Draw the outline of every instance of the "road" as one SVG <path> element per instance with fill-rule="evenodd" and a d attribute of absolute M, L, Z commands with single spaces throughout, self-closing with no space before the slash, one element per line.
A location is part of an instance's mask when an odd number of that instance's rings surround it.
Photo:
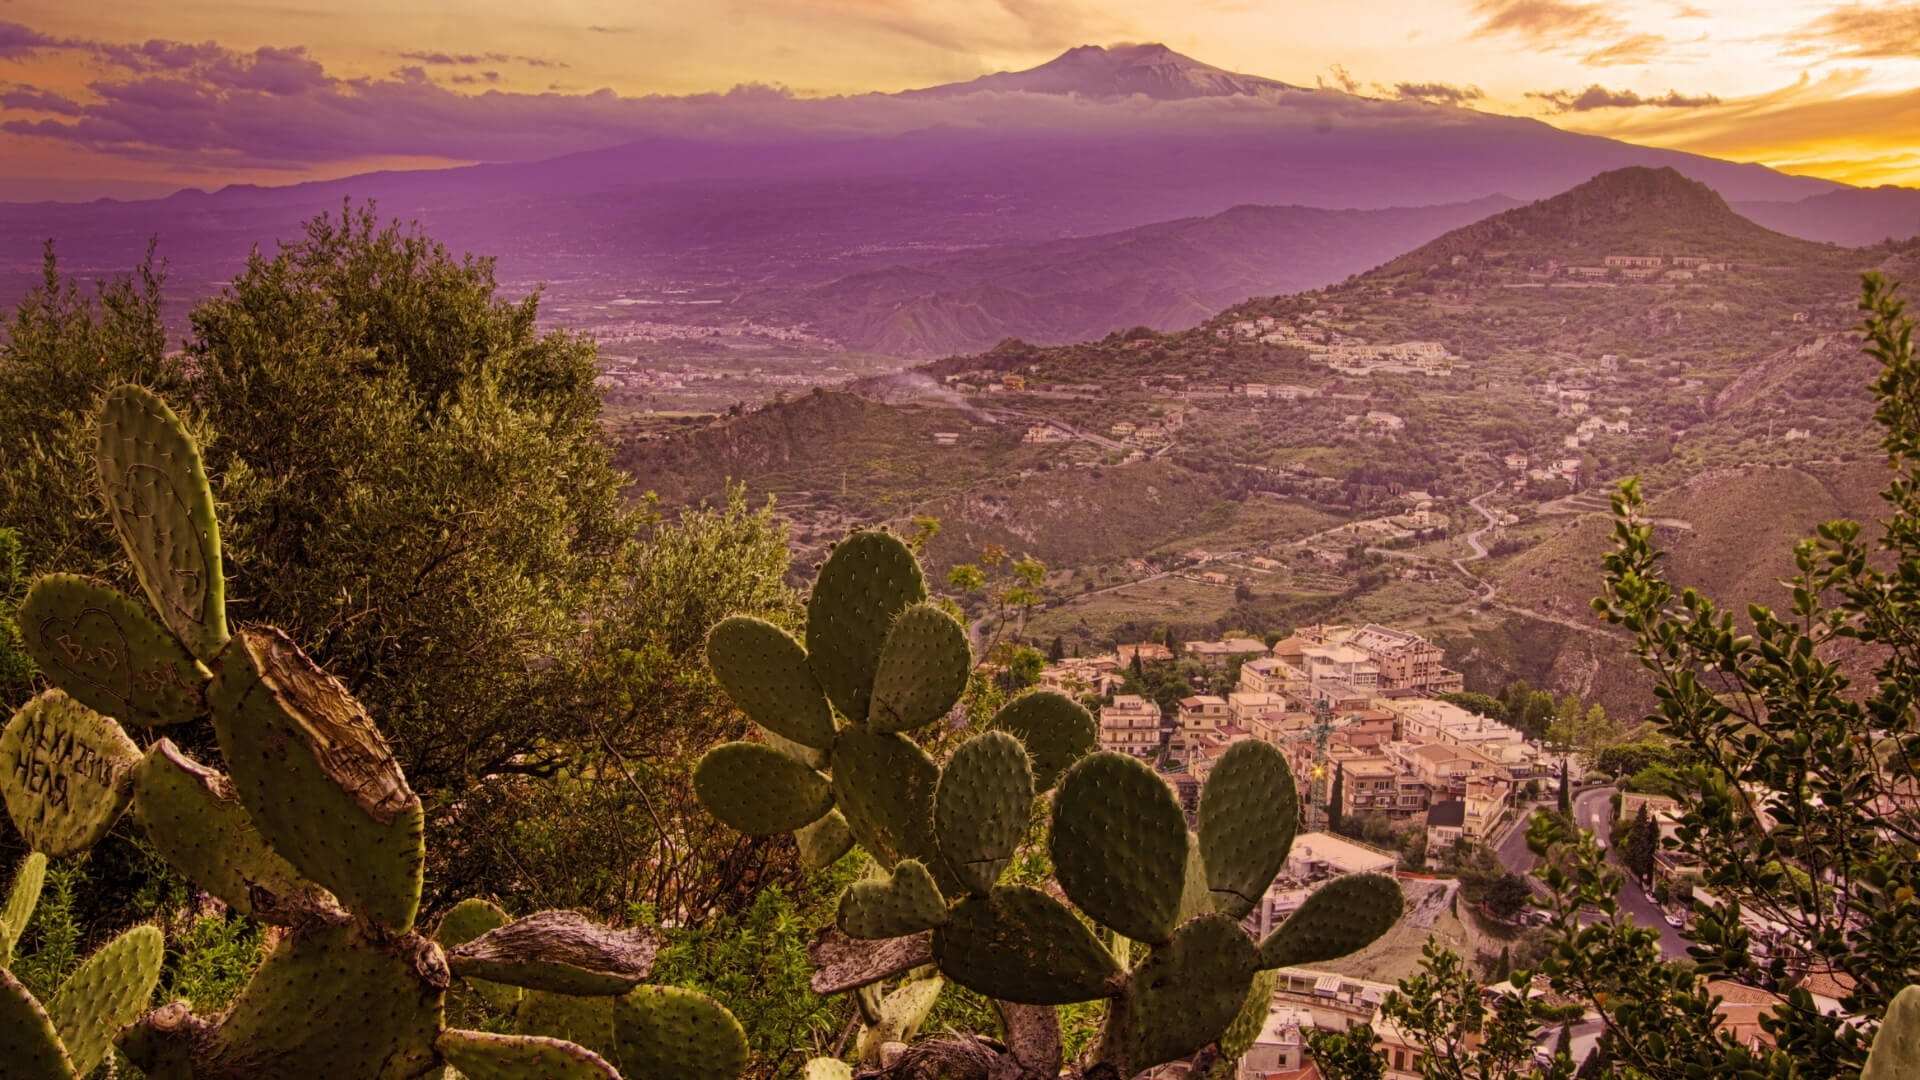
<path fill-rule="evenodd" d="M 1617 899 L 1623 911 L 1632 915 L 1637 925 L 1657 928 L 1660 932 L 1663 955 L 1670 961 L 1687 958 L 1687 943 L 1676 930 L 1665 922 L 1661 910 L 1634 880 L 1627 880 L 1622 883 Z M 1610 828 L 1610 798 L 1614 791 L 1612 787 L 1599 787 L 1580 792 L 1573 801 L 1575 820 L 1580 828 L 1591 831 L 1604 841 Z M 1608 861 L 1620 867 L 1619 853 L 1611 848 L 1607 852 Z"/>

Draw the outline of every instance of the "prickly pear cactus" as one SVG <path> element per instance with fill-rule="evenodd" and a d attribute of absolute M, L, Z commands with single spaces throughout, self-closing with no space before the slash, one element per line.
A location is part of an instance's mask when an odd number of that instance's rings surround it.
<path fill-rule="evenodd" d="M 805 646 L 768 625 L 728 619 L 709 638 L 709 662 L 738 705 L 767 733 L 769 748 L 718 746 L 702 764 L 701 802 L 721 820 L 755 833 L 794 830 L 810 865 L 823 865 L 844 850 L 834 812 L 877 868 L 842 895 L 836 934 L 815 944 L 816 988 L 855 991 L 872 1035 L 888 1025 L 881 984 L 930 963 L 943 977 L 995 1000 L 998 1011 L 1023 1018 L 1029 1045 L 1059 1045 L 1057 1020 L 1044 1007 L 1105 999 L 1108 1015 L 1094 1059 L 1126 1077 L 1237 1037 L 1265 1003 L 1253 1001 L 1275 967 L 1345 954 L 1379 937 L 1398 919 L 1404 905 L 1396 882 L 1378 875 L 1336 881 L 1261 943 L 1237 923 L 1256 908 L 1286 859 L 1299 820 L 1298 794 L 1282 754 L 1262 742 L 1236 745 L 1217 763 L 1202 793 L 1197 832 L 1154 770 L 1122 754 L 1091 754 L 1095 725 L 1087 711 L 1062 695 L 1043 692 L 1015 698 L 942 766 L 908 735 L 948 713 L 964 687 L 968 657 L 958 624 L 927 603 L 919 569 L 906 545 L 884 532 L 855 532 L 824 563 L 810 600 Z M 1052 791 L 1050 852 L 1057 881 L 1071 908 L 1045 891 L 998 882 L 1021 842 L 1035 797 Z M 826 777 L 817 758 L 794 752 L 787 739 L 826 753 Z M 1112 935 L 1111 948 L 1084 920 Z"/>
<path fill-rule="evenodd" d="M 183 1001 L 142 1014 L 159 976 L 163 941 L 154 927 L 137 927 L 103 948 L 43 1008 L 0 965 L 0 1072 L 41 1080 L 73 1080 L 100 1065 L 113 1045 L 156 1080 L 309 1080 L 317 1075 L 403 1080 L 439 1075 L 450 1063 L 475 1080 L 547 1076 L 619 1078 L 606 1056 L 543 1032 L 499 1036 L 447 1030 L 443 1010 L 452 981 L 471 972 L 477 993 L 497 1007 L 526 1013 L 529 1001 L 605 1003 L 568 1012 L 605 1018 L 581 1027 L 613 1047 L 617 1002 L 640 989 L 656 947 L 650 932 L 599 927 L 573 912 L 547 912 L 511 922 L 501 911 L 464 905 L 442 922 L 443 946 L 412 931 L 423 883 L 423 810 L 377 727 L 349 691 L 275 628 L 249 625 L 229 633 L 217 520 L 198 449 L 178 417 L 150 393 L 122 386 L 101 407 L 96 465 L 116 531 L 159 618 L 157 622 L 126 598 L 82 579 L 55 575 L 34 584 L 23 613 L 28 646 L 55 688 L 20 710 L 0 733 L 0 793 L 14 822 L 38 852 L 61 857 L 94 844 L 133 805 L 135 821 L 180 873 L 230 906 L 276 927 L 270 950 L 230 1010 L 216 1017 L 197 1017 Z M 744 1065 L 744 1044 L 688 1060 L 684 1026 L 665 1024 L 629 1039 L 636 1059 L 662 1064 L 662 1073 L 727 1080 L 713 1064 Z M 141 755 L 117 722 L 182 725 L 210 720 L 227 773 L 194 762 L 165 738 Z M 23 867 L 0 915 L 0 961 L 8 957 L 37 897 L 46 857 L 36 852 Z M 732 1018 L 707 1001 L 700 1033 Z"/>
<path fill-rule="evenodd" d="M 1895 995 L 1873 1040 L 1867 1063 L 1860 1080 L 1893 1080 L 1920 1075 L 1920 986 L 1908 986 Z"/>

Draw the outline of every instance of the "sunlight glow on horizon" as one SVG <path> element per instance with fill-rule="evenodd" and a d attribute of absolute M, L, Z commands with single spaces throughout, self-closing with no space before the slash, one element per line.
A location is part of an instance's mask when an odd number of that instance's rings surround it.
<path fill-rule="evenodd" d="M 1533 117 L 1567 129 L 1855 183 L 1920 183 L 1920 1 L 1728 0 L 1357 0 L 1290 4 L 1283 13 L 1252 0 L 1061 2 L 974 0 L 578 0 L 538 10 L 504 0 L 470 0 L 457 6 L 416 0 L 343 0 L 329 11 L 296 10 L 274 0 L 205 0 L 164 8 L 123 0 L 76 6 L 60 0 L 0 0 L 0 194 L 38 177 L 47 184 L 217 187 L 229 183 L 282 184 L 380 169 L 462 164 L 476 159 L 390 149 L 321 161 L 140 150 L 122 129 L 80 139 L 68 127 L 152 59 L 113 59 L 142 43 L 206 43 L 209 51 L 289 50 L 288 80 L 305 64 L 333 79 L 404 82 L 456 93 L 632 97 L 722 93 L 736 86 L 778 86 L 802 96 L 891 92 L 1035 66 L 1078 44 L 1157 40 L 1206 64 L 1301 85 L 1338 87 L 1371 97 L 1431 93 L 1484 112 Z M 192 125 L 194 102 L 152 113 L 154 123 Z"/>

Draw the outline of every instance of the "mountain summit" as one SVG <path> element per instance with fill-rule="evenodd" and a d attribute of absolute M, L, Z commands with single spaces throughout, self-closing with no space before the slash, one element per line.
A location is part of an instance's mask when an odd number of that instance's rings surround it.
<path fill-rule="evenodd" d="M 1456 230 L 1391 262 L 1383 269 L 1392 272 L 1442 263 L 1455 257 L 1536 256 L 1565 259 L 1611 254 L 1686 255 L 1744 261 L 1794 257 L 1817 245 L 1767 229 L 1735 212 L 1716 190 L 1669 167 L 1654 168 L 1637 166 L 1606 171 L 1562 194 L 1528 204 Z"/>
<path fill-rule="evenodd" d="M 958 97 L 981 92 L 1018 92 L 1078 96 L 1095 99 L 1142 96 L 1158 100 L 1237 96 L 1271 97 L 1301 89 L 1276 80 L 1236 73 L 1200 62 L 1157 43 L 1106 46 L 1077 46 L 1045 64 L 1024 71 L 995 73 L 965 82 L 906 92 L 904 96 Z"/>

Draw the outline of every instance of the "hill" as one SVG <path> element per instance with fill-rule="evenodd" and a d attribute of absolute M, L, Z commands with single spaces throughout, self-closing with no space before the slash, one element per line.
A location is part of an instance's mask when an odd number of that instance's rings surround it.
<path fill-rule="evenodd" d="M 1743 202 L 1734 206 L 1744 216 L 1771 229 L 1801 238 L 1850 246 L 1866 246 L 1890 239 L 1897 240 L 1920 235 L 1920 189 L 1887 185 L 1869 189 L 1843 189 L 1788 202 Z"/>
<path fill-rule="evenodd" d="M 1635 166 L 1606 172 L 1561 194 L 1510 210 L 1449 233 L 1389 262 L 1383 270 L 1389 273 L 1450 262 L 1454 257 L 1521 267 L 1547 258 L 1601 265 L 1607 255 L 1690 256 L 1714 260 L 1793 264 L 1816 257 L 1818 245 L 1766 229 L 1735 212 L 1718 192 L 1670 167 L 1652 168 Z"/>
<path fill-rule="evenodd" d="M 1228 71 L 1187 57 L 1157 43 L 1130 45 L 1076 47 L 1038 67 L 1018 72 L 999 72 L 966 82 L 906 92 L 906 96 L 957 97 L 980 93 L 1013 93 L 1068 94 L 1091 98 L 1138 96 L 1161 100 L 1232 96 L 1260 97 L 1304 90 L 1280 81 Z"/>
<path fill-rule="evenodd" d="M 862 272 L 797 294 L 761 298 L 770 312 L 803 317 L 848 346 L 917 359 L 983 350 L 1008 337 L 1047 345 L 1102 337 L 1114 330 L 1137 326 L 1169 331 L 1191 327 L 1245 297 L 1321 287 L 1351 275 L 1444 231 L 1514 205 L 1513 200 L 1498 196 L 1466 203 L 1369 211 L 1243 205 L 1213 216 L 1164 222 L 1115 233 L 1029 245 L 1000 247 L 935 261 Z"/>

